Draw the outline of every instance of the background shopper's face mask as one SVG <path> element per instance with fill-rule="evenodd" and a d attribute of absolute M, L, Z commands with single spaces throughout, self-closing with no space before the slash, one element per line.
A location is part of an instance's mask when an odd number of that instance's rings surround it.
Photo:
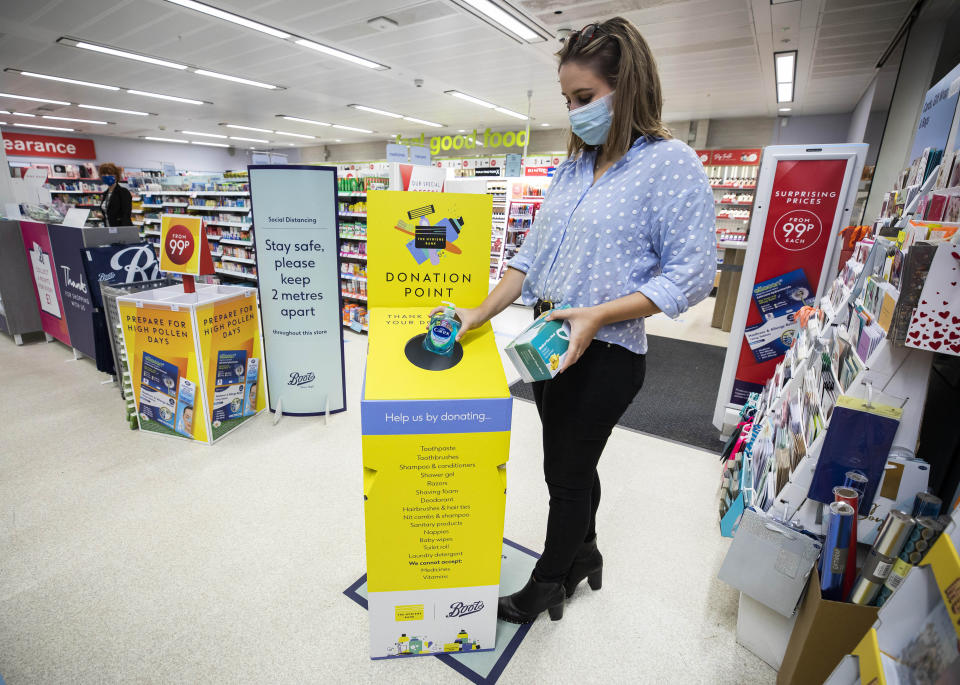
<path fill-rule="evenodd" d="M 111 175 L 101 175 L 101 180 L 109 186 L 112 186 L 116 180 L 115 176 Z"/>
<path fill-rule="evenodd" d="M 612 112 L 614 91 L 590 103 L 569 112 L 572 131 L 588 145 L 600 145 L 606 141 L 612 122 Z"/>

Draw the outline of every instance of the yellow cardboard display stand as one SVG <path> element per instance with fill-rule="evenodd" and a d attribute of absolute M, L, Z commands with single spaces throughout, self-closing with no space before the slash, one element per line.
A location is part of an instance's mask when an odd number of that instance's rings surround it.
<path fill-rule="evenodd" d="M 372 659 L 449 652 L 494 649 L 512 402 L 490 324 L 466 334 L 451 359 L 441 358 L 423 350 L 420 335 L 427 331 L 430 310 L 445 300 L 461 307 L 476 307 L 488 293 L 492 200 L 490 196 L 415 192 L 371 191 L 368 195 L 368 287 L 370 322 L 369 347 L 361 408 L 369 617 Z"/>
<path fill-rule="evenodd" d="M 136 401 L 139 424 L 143 430 L 212 444 L 265 408 L 264 375 L 256 290 L 247 287 L 197 284 L 195 293 L 185 293 L 179 284 L 116 298 L 124 341 L 124 349 Z"/>

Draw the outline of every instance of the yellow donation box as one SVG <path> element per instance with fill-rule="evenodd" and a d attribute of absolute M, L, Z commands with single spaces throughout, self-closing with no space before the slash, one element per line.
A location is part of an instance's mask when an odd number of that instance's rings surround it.
<path fill-rule="evenodd" d="M 117 297 L 117 304 L 124 343 L 124 353 L 133 387 L 141 430 L 194 440 L 211 444 L 266 408 L 256 288 L 197 284 L 195 293 L 187 293 L 178 285 Z"/>
<path fill-rule="evenodd" d="M 368 195 L 368 245 L 369 347 L 361 408 L 369 618 L 372 659 L 459 651 L 494 649 L 512 402 L 490 324 L 466 334 L 449 356 L 438 355 L 423 348 L 432 309 L 445 301 L 460 307 L 476 307 L 488 293 L 492 198 L 484 195 L 413 192 L 371 191 Z"/>

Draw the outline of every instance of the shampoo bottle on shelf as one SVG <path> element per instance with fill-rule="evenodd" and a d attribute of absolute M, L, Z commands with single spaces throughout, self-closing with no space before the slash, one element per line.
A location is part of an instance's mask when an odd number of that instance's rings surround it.
<path fill-rule="evenodd" d="M 443 356 L 450 356 L 454 349 L 457 334 L 461 326 L 461 322 L 456 318 L 455 307 L 451 302 L 441 302 L 446 306 L 444 310 L 435 314 L 431 317 L 429 327 L 423 343 L 425 350 Z"/>

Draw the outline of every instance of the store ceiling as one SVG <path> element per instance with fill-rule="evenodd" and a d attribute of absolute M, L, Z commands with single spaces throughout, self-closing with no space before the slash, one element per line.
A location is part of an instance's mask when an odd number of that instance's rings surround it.
<path fill-rule="evenodd" d="M 797 91 L 791 114 L 849 113 L 875 73 L 874 65 L 913 5 L 913 0 L 800 0 L 771 4 L 771 0 L 601 0 L 593 3 L 556 0 L 513 0 L 513 6 L 552 40 L 530 44 L 520 43 L 450 0 L 379 0 L 331 2 L 312 0 L 209 0 L 216 7 L 389 66 L 389 70 L 375 71 L 161 0 L 0 0 L 0 67 L 72 78 L 213 102 L 197 106 L 0 72 L 0 92 L 150 112 L 158 116 L 144 117 L 0 98 L 0 110 L 111 121 L 107 126 L 0 116 L 0 120 L 74 127 L 78 132 L 129 137 L 154 136 L 203 140 L 177 133 L 183 130 L 268 139 L 271 144 L 235 143 L 258 148 L 383 139 L 395 135 L 432 135 L 476 128 L 519 129 L 525 122 L 443 94 L 456 89 L 519 112 L 527 112 L 527 91 L 532 89 L 532 126 L 564 127 L 567 115 L 557 83 L 554 53 L 559 47 L 557 32 L 620 14 L 635 23 L 650 43 L 661 69 L 667 121 L 777 115 L 772 52 L 798 48 Z M 281 86 L 283 90 L 267 90 L 57 44 L 64 36 Z M 444 130 L 348 108 L 353 102 L 447 125 Z M 277 119 L 278 113 L 374 130 L 368 134 Z M 317 136 L 314 140 L 224 129 L 223 122 Z M 397 26 L 381 32 L 367 22 L 376 17 L 390 18 Z"/>

